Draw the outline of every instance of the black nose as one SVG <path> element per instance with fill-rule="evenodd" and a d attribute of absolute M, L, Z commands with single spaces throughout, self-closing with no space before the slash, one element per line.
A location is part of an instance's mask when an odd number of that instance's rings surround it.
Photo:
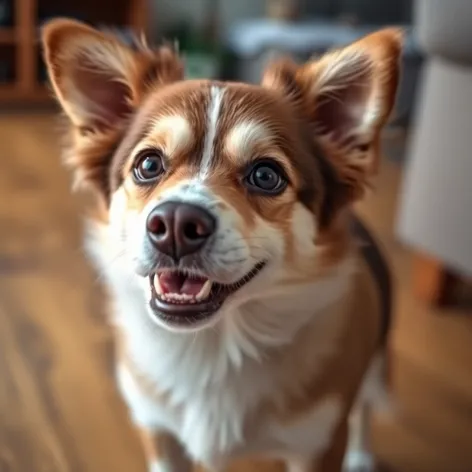
<path fill-rule="evenodd" d="M 211 214 L 201 207 L 189 204 L 176 202 L 166 202 L 157 206 L 152 210 L 147 219 L 147 230 L 150 238 L 155 247 L 161 252 L 170 256 L 175 260 L 177 260 L 186 255 L 194 253 L 201 249 L 207 241 L 210 236 L 215 232 L 216 226 L 215 220 Z"/>

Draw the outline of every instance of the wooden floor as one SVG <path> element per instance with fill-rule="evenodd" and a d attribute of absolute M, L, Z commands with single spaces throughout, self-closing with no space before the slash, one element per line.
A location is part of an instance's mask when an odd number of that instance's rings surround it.
<path fill-rule="evenodd" d="M 96 277 L 85 262 L 82 249 L 78 199 L 69 196 L 69 176 L 60 165 L 54 121 L 49 115 L 0 116 L 0 472 L 145 472 L 145 467 L 138 443 L 110 375 L 111 352 L 109 334 L 103 321 L 102 301 Z M 394 383 L 398 409 L 395 418 L 379 418 L 375 428 L 375 445 L 380 457 L 396 472 L 472 472 L 472 318 L 462 313 L 434 313 L 419 305 L 412 297 L 409 287 L 409 254 L 395 239 L 391 231 L 400 173 L 392 164 L 386 164 L 378 182 L 377 195 L 359 209 L 378 231 L 389 251 L 398 279 L 398 306 L 392 342 L 394 354 Z M 237 472 L 264 472 L 260 466 L 238 467 Z"/>

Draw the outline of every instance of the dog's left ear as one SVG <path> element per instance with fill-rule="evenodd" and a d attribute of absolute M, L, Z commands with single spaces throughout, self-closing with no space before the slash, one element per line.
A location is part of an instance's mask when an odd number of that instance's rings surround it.
<path fill-rule="evenodd" d="M 380 133 L 387 121 L 394 105 L 399 77 L 399 62 L 402 46 L 402 34 L 399 29 L 388 28 L 367 36 L 346 47 L 330 52 L 318 59 L 299 66 L 289 60 L 281 60 L 268 66 L 263 77 L 262 85 L 277 91 L 293 100 L 305 120 L 309 123 L 315 141 L 323 145 L 340 182 L 348 193 L 345 200 L 352 200 L 361 196 L 368 178 L 378 169 Z"/>
<path fill-rule="evenodd" d="M 151 82 L 153 86 L 182 79 L 183 69 L 176 53 L 170 47 L 162 47 L 157 50 L 148 49 L 144 44 L 137 42 L 130 46 L 111 33 L 100 31 L 80 22 L 66 19 L 54 19 L 42 28 L 42 38 L 45 60 L 54 91 L 63 109 L 76 127 L 85 131 L 113 127 L 136 107 L 148 90 Z"/>

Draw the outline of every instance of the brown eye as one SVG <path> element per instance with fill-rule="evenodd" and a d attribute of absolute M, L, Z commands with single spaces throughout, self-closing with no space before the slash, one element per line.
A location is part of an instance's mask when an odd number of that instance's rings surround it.
<path fill-rule="evenodd" d="M 137 182 L 150 182 L 155 180 L 163 173 L 164 169 L 162 158 L 161 154 L 155 151 L 150 151 L 140 155 L 137 159 L 135 163 L 133 171 L 134 177 Z"/>
<path fill-rule="evenodd" d="M 264 159 L 256 163 L 249 171 L 246 177 L 246 184 L 249 189 L 257 193 L 277 195 L 283 192 L 287 184 L 287 180 L 283 169 L 274 161 L 268 159 Z"/>

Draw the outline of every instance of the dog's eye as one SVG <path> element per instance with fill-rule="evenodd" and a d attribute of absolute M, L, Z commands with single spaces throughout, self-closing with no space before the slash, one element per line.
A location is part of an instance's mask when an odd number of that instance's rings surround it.
<path fill-rule="evenodd" d="M 285 174 L 280 165 L 273 161 L 269 160 L 264 160 L 258 162 L 252 166 L 246 177 L 246 184 L 249 188 L 249 189 L 260 193 L 275 194 L 280 194 L 285 188 L 287 184 L 287 180 Z"/>
<path fill-rule="evenodd" d="M 133 172 L 135 180 L 138 182 L 146 182 L 153 181 L 159 177 L 164 170 L 163 162 L 162 161 L 162 156 L 158 152 L 154 151 L 150 151 L 141 154 L 136 160 L 134 166 Z"/>

